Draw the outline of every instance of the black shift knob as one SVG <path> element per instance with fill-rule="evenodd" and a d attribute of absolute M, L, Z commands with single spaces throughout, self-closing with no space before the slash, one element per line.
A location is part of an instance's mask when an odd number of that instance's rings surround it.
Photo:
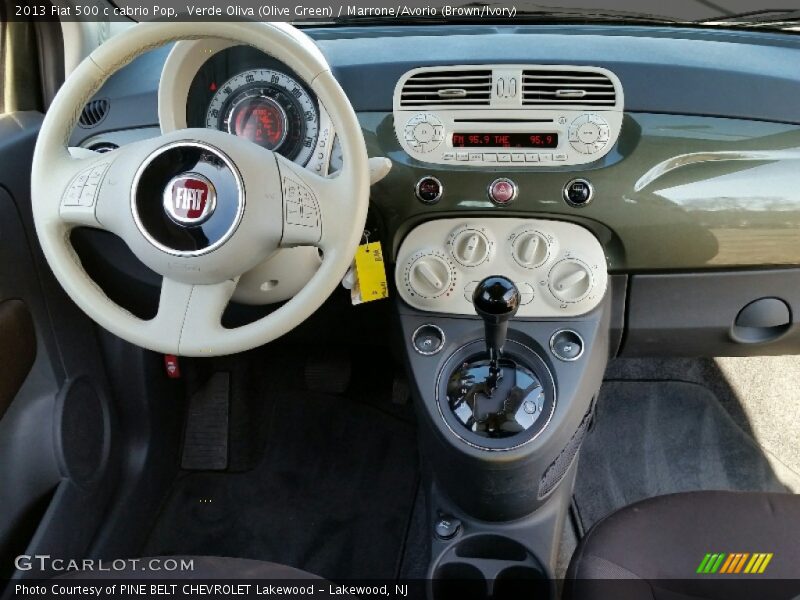
<path fill-rule="evenodd" d="M 520 305 L 520 294 L 515 284 L 508 278 L 501 276 L 490 276 L 481 281 L 474 290 L 472 300 L 477 313 L 484 319 L 498 322 L 509 319 L 515 315 Z"/>
<path fill-rule="evenodd" d="M 484 321 L 487 349 L 490 360 L 496 364 L 501 355 L 507 332 L 508 322 L 516 313 L 520 304 L 520 294 L 515 284 L 508 278 L 501 276 L 490 276 L 481 281 L 473 292 L 473 304 L 477 313 Z"/>

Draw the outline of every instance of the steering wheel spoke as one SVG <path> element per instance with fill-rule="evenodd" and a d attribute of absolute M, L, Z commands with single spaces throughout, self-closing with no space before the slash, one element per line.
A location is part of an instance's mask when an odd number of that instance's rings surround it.
<path fill-rule="evenodd" d="M 238 278 L 211 284 L 187 284 L 164 277 L 162 283 L 157 316 L 151 322 L 162 338 L 174 340 L 178 348 L 176 352 L 180 354 L 185 347 L 193 348 L 192 355 L 214 355 L 214 340 L 219 339 L 220 332 L 224 329 L 221 323 L 223 313 L 235 289 Z"/>
<path fill-rule="evenodd" d="M 60 191 L 60 197 L 58 205 L 58 218 L 68 227 L 83 226 L 103 228 L 96 216 L 96 208 L 102 182 L 111 162 L 107 157 L 93 153 L 83 155 L 82 151 L 78 156 L 68 156 L 57 162 L 54 166 L 51 180 L 55 188 Z"/>
<path fill-rule="evenodd" d="M 333 177 L 322 177 L 307 170 L 276 154 L 280 173 L 282 188 L 283 220 L 283 231 L 280 247 L 315 246 L 325 251 L 332 249 L 341 243 L 343 234 L 351 229 L 346 217 L 351 211 L 351 200 L 345 192 L 344 178 L 338 175 Z"/>

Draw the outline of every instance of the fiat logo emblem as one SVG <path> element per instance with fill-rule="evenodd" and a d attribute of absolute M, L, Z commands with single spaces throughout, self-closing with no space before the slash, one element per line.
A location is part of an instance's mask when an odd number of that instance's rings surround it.
<path fill-rule="evenodd" d="M 216 207 L 216 189 L 210 180 L 204 176 L 197 173 L 186 173 L 173 178 L 168 184 L 163 195 L 163 205 L 166 212 L 171 219 L 178 224 L 186 226 L 198 226 L 210 218 Z"/>

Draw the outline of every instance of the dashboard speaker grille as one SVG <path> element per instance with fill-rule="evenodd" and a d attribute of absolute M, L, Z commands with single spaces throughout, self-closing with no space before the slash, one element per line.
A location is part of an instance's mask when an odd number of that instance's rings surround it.
<path fill-rule="evenodd" d="M 94 127 L 102 121 L 106 116 L 110 107 L 110 102 L 106 99 L 97 99 L 87 103 L 81 113 L 79 120 L 79 125 L 83 128 L 90 128 Z"/>
<path fill-rule="evenodd" d="M 401 91 L 400 107 L 453 106 L 461 107 L 478 106 L 490 106 L 492 87 L 492 70 L 461 70 L 427 71 L 419 72 L 411 76 L 404 84 Z"/>
<path fill-rule="evenodd" d="M 591 71 L 551 70 L 524 70 L 522 78 L 522 104 L 526 106 L 538 106 L 547 107 L 567 105 L 578 106 L 607 106 L 612 107 L 616 105 L 617 97 L 615 86 L 608 76 L 600 72 Z"/>

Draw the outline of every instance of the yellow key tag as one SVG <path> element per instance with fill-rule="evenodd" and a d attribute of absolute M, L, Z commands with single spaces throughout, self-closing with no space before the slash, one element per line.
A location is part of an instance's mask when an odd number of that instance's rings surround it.
<path fill-rule="evenodd" d="M 388 286 L 380 242 L 372 242 L 358 246 L 355 257 L 355 267 L 361 303 L 375 300 L 388 298 Z"/>

